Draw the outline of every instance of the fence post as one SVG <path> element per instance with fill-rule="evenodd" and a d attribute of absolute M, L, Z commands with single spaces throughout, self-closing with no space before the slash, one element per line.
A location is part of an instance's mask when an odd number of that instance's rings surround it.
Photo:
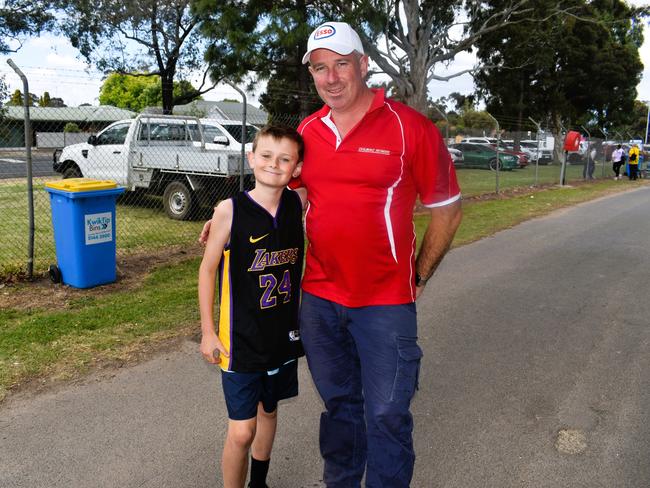
<path fill-rule="evenodd" d="M 537 130 L 536 135 L 537 151 L 536 155 L 537 155 L 535 163 L 535 181 L 534 186 L 538 186 L 538 170 L 540 154 L 540 142 L 539 137 L 541 130 L 541 125 L 530 117 L 528 117 L 531 122 L 536 126 Z"/>
<path fill-rule="evenodd" d="M 247 125 L 246 121 L 247 117 L 247 101 L 245 92 L 238 88 L 235 84 L 228 80 L 223 80 L 238 92 L 242 97 L 243 106 L 242 109 L 242 124 L 241 151 L 240 174 L 240 191 L 244 191 L 244 173 L 246 152 L 245 145 L 247 141 Z"/>
<path fill-rule="evenodd" d="M 500 170 L 499 151 L 500 131 L 498 122 L 488 111 L 484 112 L 495 122 L 496 126 L 496 137 L 497 141 L 496 148 L 496 165 L 495 163 L 496 169 L 496 194 L 499 194 L 499 172 Z"/>
<path fill-rule="evenodd" d="M 646 118 L 645 125 L 645 137 L 643 138 L 643 142 L 646 146 L 648 143 L 648 129 L 650 129 L 650 102 L 644 102 L 648 104 L 648 114 Z"/>
<path fill-rule="evenodd" d="M 591 151 L 590 150 L 591 141 L 590 140 L 591 138 L 590 133 L 582 124 L 581 127 L 587 134 L 587 141 L 586 166 L 583 165 L 583 173 L 585 180 L 586 178 L 589 170 L 590 156 Z M 594 163 L 595 165 L 595 160 Z"/>
<path fill-rule="evenodd" d="M 603 143 L 601 146 L 603 153 L 602 178 L 603 177 L 604 179 L 605 173 L 606 157 L 605 150 L 605 146 Z M 607 141 L 608 139 L 607 131 L 603 128 L 599 128 L 599 131 L 603 134 L 605 138 L 604 141 Z"/>
<path fill-rule="evenodd" d="M 568 156 L 568 151 L 564 149 L 564 156 L 561 167 L 560 180 L 560 185 L 561 187 L 565 185 L 566 169 L 567 162 Z M 561 128 L 564 135 L 564 138 L 566 138 L 567 132 L 566 128 L 562 125 L 561 124 Z"/>
<path fill-rule="evenodd" d="M 12 60 L 8 58 L 7 62 L 22 80 L 24 93 L 24 115 L 25 119 L 24 124 L 25 143 L 27 178 L 28 215 L 29 221 L 28 255 L 27 268 L 27 274 L 30 281 L 33 277 L 34 249 L 34 235 L 35 231 L 34 216 L 33 187 L 31 144 L 32 146 L 29 107 L 29 90 L 27 78 Z"/>

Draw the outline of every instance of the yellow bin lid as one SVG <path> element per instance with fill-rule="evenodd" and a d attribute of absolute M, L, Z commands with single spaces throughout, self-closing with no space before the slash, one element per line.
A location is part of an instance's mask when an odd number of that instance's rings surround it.
<path fill-rule="evenodd" d="M 104 190 L 109 189 L 113 189 L 117 187 L 117 182 L 110 180 L 99 180 L 87 178 L 69 178 L 45 183 L 46 187 L 69 192 L 80 192 Z"/>

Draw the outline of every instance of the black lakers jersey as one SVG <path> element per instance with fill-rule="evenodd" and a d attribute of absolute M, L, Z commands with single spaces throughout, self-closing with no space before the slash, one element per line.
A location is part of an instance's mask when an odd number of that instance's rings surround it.
<path fill-rule="evenodd" d="M 245 191 L 233 197 L 233 216 L 230 241 L 224 250 L 219 272 L 220 315 L 219 320 L 219 339 L 230 353 L 230 357 L 221 356 L 221 367 L 230 371 L 243 372 L 268 371 L 304 354 L 298 328 L 298 320 L 304 247 L 302 220 L 302 207 L 299 196 L 293 191 L 284 189 L 275 217 L 257 203 Z"/>

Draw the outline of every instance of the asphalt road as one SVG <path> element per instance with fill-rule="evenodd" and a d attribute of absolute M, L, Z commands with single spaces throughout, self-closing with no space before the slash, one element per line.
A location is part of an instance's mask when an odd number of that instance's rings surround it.
<path fill-rule="evenodd" d="M 0 179 L 17 178 L 22 178 L 26 177 L 27 173 L 26 156 L 24 151 L 13 151 L 9 152 L 3 151 L 0 154 Z M 52 168 L 52 157 L 54 150 L 48 151 L 42 150 L 32 152 L 32 173 L 34 177 L 39 177 L 56 175 Z"/>
<path fill-rule="evenodd" d="M 650 486 L 650 428 L 647 418 L 650 407 L 650 343 L 648 279 L 650 268 L 650 188 L 605 198 L 526 223 L 450 253 L 418 304 L 421 343 L 424 353 L 419 392 L 413 404 L 417 461 L 412 487 L 475 488 L 645 488 Z M 0 487 L 27 487 L 46 488 L 131 487 L 181 488 L 219 487 L 218 464 L 226 419 L 217 373 L 200 360 L 195 343 L 187 342 L 174 351 L 163 353 L 138 366 L 96 374 L 83 382 L 33 397 L 14 397 L 0 407 Z M 301 396 L 281 405 L 279 433 L 268 479 L 272 488 L 320 487 L 321 468 L 316 432 L 321 408 L 303 362 L 301 369 Z"/>

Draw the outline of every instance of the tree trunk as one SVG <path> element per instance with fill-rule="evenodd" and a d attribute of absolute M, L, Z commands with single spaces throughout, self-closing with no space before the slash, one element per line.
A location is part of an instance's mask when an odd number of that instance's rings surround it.
<path fill-rule="evenodd" d="M 521 135 L 523 124 L 524 100 L 524 75 L 522 74 L 520 79 L 519 96 L 518 105 L 518 109 L 514 140 L 514 149 L 519 152 L 520 146 Z"/>
<path fill-rule="evenodd" d="M 428 112 L 427 107 L 428 109 L 427 77 L 426 66 L 424 66 L 424 61 L 420 64 L 412 64 L 411 74 L 409 74 L 408 83 L 401 85 L 404 86 L 407 92 L 403 94 L 403 98 L 406 104 L 418 111 L 426 116 Z"/>
<path fill-rule="evenodd" d="M 551 119 L 552 121 L 552 132 L 554 139 L 554 161 L 561 162 L 563 159 L 563 138 L 561 133 L 561 129 L 562 125 L 559 115 L 553 114 Z"/>
<path fill-rule="evenodd" d="M 162 98 L 162 102 L 163 114 L 170 115 L 172 114 L 174 106 L 173 85 L 173 73 L 167 71 L 161 72 Z"/>

